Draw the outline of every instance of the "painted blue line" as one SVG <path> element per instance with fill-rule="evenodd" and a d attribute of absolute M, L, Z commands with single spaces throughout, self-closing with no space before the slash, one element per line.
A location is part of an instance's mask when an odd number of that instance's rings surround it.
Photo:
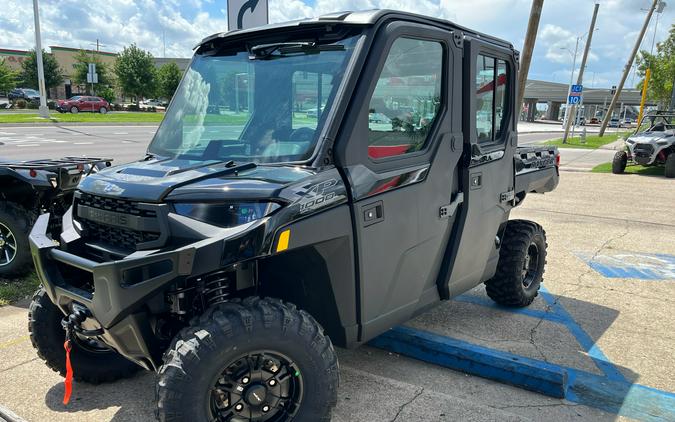
<path fill-rule="evenodd" d="M 675 421 L 675 394 L 636 384 L 623 380 L 610 380 L 605 377 L 579 370 L 519 356 L 431 333 L 406 327 L 396 327 L 370 341 L 370 345 L 431 363 L 557 397 L 563 397 L 567 400 L 638 420 L 652 422 Z"/>
<path fill-rule="evenodd" d="M 452 299 L 455 301 L 473 304 L 515 314 L 525 315 L 526 316 L 545 320 L 559 324 L 565 324 L 567 320 L 553 313 L 525 308 L 517 308 L 502 306 L 497 304 L 489 299 L 468 295 L 462 295 Z"/>
<path fill-rule="evenodd" d="M 542 286 L 539 293 L 542 297 L 553 310 L 558 315 L 566 320 L 565 324 L 568 329 L 588 355 L 609 380 L 616 381 L 627 381 L 625 377 L 616 367 L 595 343 L 595 342 L 578 324 L 562 305 L 556 302 L 552 295 Z"/>

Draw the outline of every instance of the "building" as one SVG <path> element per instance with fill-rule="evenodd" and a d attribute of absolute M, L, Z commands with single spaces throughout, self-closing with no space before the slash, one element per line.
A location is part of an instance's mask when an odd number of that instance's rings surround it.
<path fill-rule="evenodd" d="M 62 84 L 49 90 L 49 98 L 56 99 L 68 98 L 72 95 L 85 92 L 87 88 L 83 85 L 77 85 L 72 79 L 76 57 L 81 50 L 92 56 L 97 58 L 99 63 L 104 63 L 111 72 L 118 53 L 109 52 L 58 46 L 49 46 L 50 54 L 53 55 L 61 68 L 64 79 Z M 21 64 L 28 57 L 29 53 L 27 50 L 6 49 L 0 48 L 0 60 L 4 59 L 11 69 L 20 72 L 22 68 Z M 155 66 L 157 67 L 174 60 L 181 70 L 185 70 L 189 64 L 189 59 L 183 58 L 155 58 Z"/>

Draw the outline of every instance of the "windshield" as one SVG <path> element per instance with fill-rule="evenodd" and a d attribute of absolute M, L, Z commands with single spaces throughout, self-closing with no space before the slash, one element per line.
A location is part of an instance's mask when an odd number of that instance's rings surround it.
<path fill-rule="evenodd" d="M 660 132 L 671 131 L 675 129 L 675 114 L 662 114 L 658 115 L 648 115 L 644 116 L 642 120 L 635 133 L 646 132 Z"/>
<path fill-rule="evenodd" d="M 244 49 L 199 53 L 194 58 L 183 79 L 149 148 L 149 153 L 163 157 L 196 160 L 233 160 L 238 162 L 274 163 L 309 159 L 313 152 L 354 48 L 357 37 L 351 36 L 329 44 L 289 42 L 248 46 L 250 51 Z"/>

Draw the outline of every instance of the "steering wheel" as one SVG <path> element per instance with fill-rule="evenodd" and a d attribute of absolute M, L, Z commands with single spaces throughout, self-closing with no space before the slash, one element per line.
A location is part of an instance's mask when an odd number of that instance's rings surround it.
<path fill-rule="evenodd" d="M 311 128 L 307 127 L 300 127 L 300 128 L 293 130 L 289 136 L 289 140 L 293 141 L 304 142 L 311 142 L 315 134 L 315 130 Z"/>

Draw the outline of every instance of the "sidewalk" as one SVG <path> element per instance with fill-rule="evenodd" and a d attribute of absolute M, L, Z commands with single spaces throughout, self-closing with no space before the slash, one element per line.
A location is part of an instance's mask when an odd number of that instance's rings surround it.
<path fill-rule="evenodd" d="M 574 171 L 589 172 L 596 166 L 604 163 L 611 162 L 616 151 L 613 149 L 607 149 L 610 144 L 601 148 L 595 149 L 586 149 L 564 148 L 559 149 L 561 157 L 561 170 L 568 171 Z"/>

